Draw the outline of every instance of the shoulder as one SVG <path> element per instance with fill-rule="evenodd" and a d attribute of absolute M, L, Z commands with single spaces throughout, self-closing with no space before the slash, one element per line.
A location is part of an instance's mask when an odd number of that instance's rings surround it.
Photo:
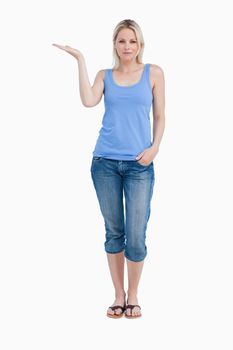
<path fill-rule="evenodd" d="M 150 78 L 152 83 L 153 89 L 155 86 L 156 82 L 164 80 L 164 72 L 162 68 L 158 65 L 154 64 L 150 64 Z"/>
<path fill-rule="evenodd" d="M 150 64 L 151 70 L 151 74 L 155 77 L 160 78 L 164 76 L 164 73 L 163 69 L 159 66 L 155 64 Z"/>
<path fill-rule="evenodd" d="M 98 71 L 96 75 L 96 79 L 100 80 L 104 80 L 104 79 L 106 72 L 108 69 L 102 69 Z"/>

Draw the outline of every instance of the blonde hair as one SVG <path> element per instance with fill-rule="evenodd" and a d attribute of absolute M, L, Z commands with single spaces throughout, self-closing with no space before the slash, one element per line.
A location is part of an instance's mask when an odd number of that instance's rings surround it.
<path fill-rule="evenodd" d="M 118 23 L 114 30 L 113 35 L 113 65 L 115 69 L 119 67 L 120 60 L 115 47 L 114 47 L 119 31 L 124 28 L 128 28 L 133 30 L 136 36 L 137 40 L 139 44 L 139 49 L 136 58 L 136 62 L 138 63 L 142 63 L 142 58 L 145 45 L 143 35 L 141 29 L 137 23 L 133 20 L 129 19 L 125 19 Z"/>

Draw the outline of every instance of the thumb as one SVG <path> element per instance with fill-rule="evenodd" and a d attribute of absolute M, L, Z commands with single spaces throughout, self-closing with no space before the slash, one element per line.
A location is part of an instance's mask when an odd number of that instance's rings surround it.
<path fill-rule="evenodd" d="M 136 159 L 138 159 L 142 157 L 144 152 L 141 152 L 141 153 L 137 155 Z"/>

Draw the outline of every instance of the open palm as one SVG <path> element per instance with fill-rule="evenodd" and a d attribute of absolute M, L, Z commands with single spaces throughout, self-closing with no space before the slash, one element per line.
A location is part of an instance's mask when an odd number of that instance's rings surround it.
<path fill-rule="evenodd" d="M 65 45 L 53 44 L 52 45 L 57 47 L 65 51 L 77 59 L 79 59 L 82 54 L 80 51 L 67 45 L 63 46 Z"/>

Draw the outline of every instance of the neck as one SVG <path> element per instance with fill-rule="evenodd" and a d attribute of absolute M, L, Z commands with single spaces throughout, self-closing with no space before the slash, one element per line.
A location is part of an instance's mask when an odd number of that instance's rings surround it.
<path fill-rule="evenodd" d="M 122 62 L 122 60 L 119 64 L 118 68 L 116 69 L 119 71 L 127 73 L 128 72 L 133 72 L 138 70 L 139 68 L 140 67 L 145 65 L 143 64 L 142 64 L 135 62 Z"/>

